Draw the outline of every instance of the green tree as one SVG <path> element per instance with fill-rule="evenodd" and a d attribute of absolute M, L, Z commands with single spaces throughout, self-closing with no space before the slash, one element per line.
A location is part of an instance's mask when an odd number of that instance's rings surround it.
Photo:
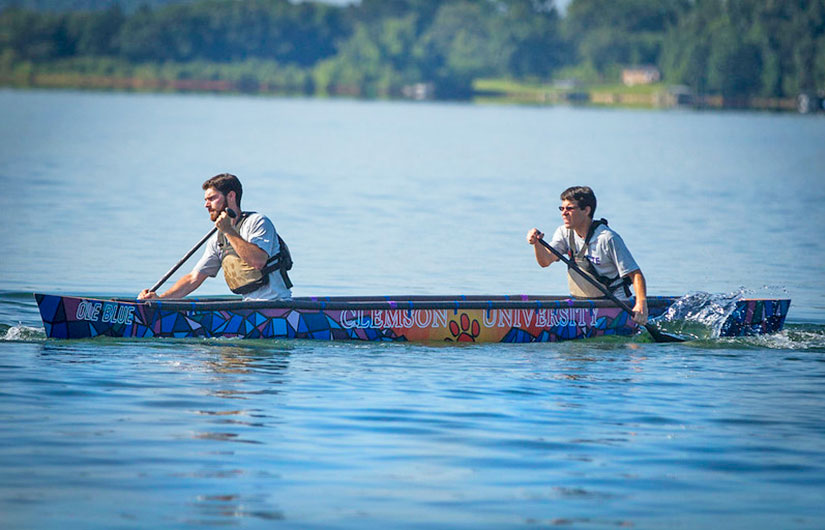
<path fill-rule="evenodd" d="M 109 56 L 117 54 L 114 46 L 115 38 L 125 21 L 125 16 L 119 7 L 116 5 L 108 9 L 96 12 L 78 12 L 69 14 L 67 22 L 67 33 L 73 44 L 73 55 L 88 56 Z"/>
<path fill-rule="evenodd" d="M 717 0 L 698 0 L 691 10 L 685 13 L 677 25 L 668 32 L 663 42 L 662 55 L 660 63 L 665 79 L 672 83 L 684 83 L 700 93 L 708 91 L 708 80 L 709 62 L 712 50 L 712 37 L 714 30 L 719 28 L 719 21 L 723 13 L 721 3 Z"/>
<path fill-rule="evenodd" d="M 495 6 L 489 2 L 458 1 L 446 3 L 439 8 L 432 23 L 422 35 L 416 48 L 416 58 L 426 79 L 434 81 L 438 92 L 445 97 L 461 97 L 470 94 L 472 80 L 477 77 L 502 75 L 506 73 L 508 60 L 513 51 L 513 46 L 499 25 L 502 21 L 495 17 Z"/>
<path fill-rule="evenodd" d="M 663 47 L 661 64 L 666 80 L 688 84 L 700 92 L 715 92 L 730 96 L 745 96 L 757 94 L 779 97 L 792 97 L 801 91 L 821 89 L 825 78 L 822 56 L 825 36 L 825 0 L 698 0 L 668 34 Z"/>
<path fill-rule="evenodd" d="M 552 1 L 518 0 L 502 0 L 501 5 L 502 21 L 497 26 L 497 30 L 507 32 L 501 39 L 511 42 L 508 48 L 511 52 L 507 61 L 507 74 L 516 78 L 531 78 L 548 79 L 553 71 L 563 65 L 569 53 L 569 49 L 561 34 L 560 17 Z"/>
<path fill-rule="evenodd" d="M 422 76 L 410 58 L 417 39 L 416 30 L 416 19 L 412 14 L 402 18 L 388 18 L 369 23 L 358 24 L 353 35 L 343 44 L 335 57 L 323 62 L 316 68 L 315 75 L 316 84 L 324 93 L 343 93 L 355 95 L 380 96 L 398 95 L 404 85 L 419 81 Z"/>
<path fill-rule="evenodd" d="M 174 58 L 172 36 L 173 28 L 168 26 L 161 18 L 156 16 L 148 6 L 144 6 L 127 19 L 115 40 L 115 45 L 118 49 L 121 56 L 128 60 L 140 62 L 145 61 L 165 62 Z"/>
<path fill-rule="evenodd" d="M 41 14 L 17 8 L 9 8 L 0 12 L 0 49 L 12 49 L 19 60 L 39 62 L 50 60 L 70 55 L 72 51 L 67 33 L 65 15 L 49 13 Z"/>
<path fill-rule="evenodd" d="M 760 49 L 756 44 L 749 42 L 743 42 L 737 33 L 729 26 L 718 32 L 713 36 L 711 50 L 707 63 L 708 71 L 707 75 L 708 89 L 712 92 L 717 92 L 727 97 L 742 96 L 747 96 L 759 93 L 761 86 L 762 59 Z"/>
<path fill-rule="evenodd" d="M 577 52 L 580 60 L 590 64 L 600 73 L 605 74 L 610 70 L 616 71 L 619 66 L 635 64 L 659 64 L 664 39 L 669 29 L 676 25 L 683 14 L 690 9 L 692 3 L 687 0 L 628 0 L 613 2 L 606 2 L 599 0 L 573 0 L 568 7 L 564 26 L 566 35 Z"/>
<path fill-rule="evenodd" d="M 310 66 L 336 52 L 336 42 L 350 31 L 340 8 L 314 3 L 293 4 L 285 0 L 252 0 L 241 2 L 230 0 L 204 0 L 193 4 L 174 5 L 154 11 L 144 7 L 128 18 L 119 36 L 119 48 L 124 57 L 133 61 L 185 61 L 202 59 L 223 62 L 259 58 L 275 60 L 283 63 Z"/>

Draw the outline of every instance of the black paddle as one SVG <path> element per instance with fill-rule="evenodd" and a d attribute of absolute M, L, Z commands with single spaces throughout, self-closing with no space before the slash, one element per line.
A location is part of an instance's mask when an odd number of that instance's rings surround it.
<path fill-rule="evenodd" d="M 177 264 L 172 267 L 149 291 L 154 293 L 164 283 L 168 280 L 169 277 L 173 274 L 198 250 L 216 231 L 218 227 L 213 227 L 202 239 L 179 260 Z M 237 215 L 232 209 L 226 208 L 227 215 L 231 218 L 235 218 Z"/>
<path fill-rule="evenodd" d="M 542 239 L 538 237 L 538 242 L 571 268 L 578 273 L 598 289 L 609 299 L 632 317 L 633 311 L 627 304 L 620 300 L 598 281 L 583 271 L 573 262 Z M 656 342 L 685 342 L 685 339 L 661 331 L 649 323 L 643 325 Z"/>

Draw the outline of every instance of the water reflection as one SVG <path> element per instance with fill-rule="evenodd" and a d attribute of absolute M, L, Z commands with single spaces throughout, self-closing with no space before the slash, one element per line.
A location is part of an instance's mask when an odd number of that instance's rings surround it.
<path fill-rule="evenodd" d="M 193 439 L 207 440 L 223 442 L 250 443 L 248 444 L 262 444 L 265 442 L 243 438 L 238 433 L 228 432 L 200 432 L 193 435 Z"/>
<path fill-rule="evenodd" d="M 186 522 L 195 526 L 227 526 L 227 519 L 243 518 L 252 518 L 267 521 L 280 521 L 286 519 L 284 514 L 279 508 L 269 507 L 267 496 L 258 494 L 244 495 L 232 493 L 218 494 L 201 495 L 196 498 L 192 505 L 199 516 Z"/>
<path fill-rule="evenodd" d="M 289 356 L 294 348 L 290 345 L 273 347 L 264 341 L 235 341 L 230 345 L 211 346 L 207 351 L 218 355 L 206 361 L 205 365 L 214 372 L 227 374 L 257 373 L 281 374 L 286 371 L 289 365 Z"/>
<path fill-rule="evenodd" d="M 191 411 L 203 419 L 189 437 L 194 442 L 208 444 L 207 452 L 210 457 L 202 465 L 195 483 L 203 490 L 190 504 L 191 510 L 186 519 L 187 525 L 201 527 L 234 525 L 239 519 L 251 519 L 264 521 L 280 521 L 285 519 L 285 514 L 267 494 L 249 493 L 250 488 L 265 491 L 275 488 L 280 475 L 270 473 L 259 466 L 263 459 L 271 460 L 272 442 L 282 437 L 278 430 L 283 420 L 276 415 L 279 408 L 271 397 L 281 395 L 281 388 L 285 385 L 293 347 L 269 341 L 216 341 L 196 346 L 206 373 L 211 375 L 205 387 L 208 406 Z M 244 402 L 243 408 L 232 405 L 225 407 L 227 403 L 237 403 Z M 240 466 L 227 469 L 226 464 Z"/>

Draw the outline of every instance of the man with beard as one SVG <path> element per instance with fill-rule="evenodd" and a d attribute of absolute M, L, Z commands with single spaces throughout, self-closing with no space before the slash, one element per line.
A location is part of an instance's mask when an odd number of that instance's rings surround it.
<path fill-rule="evenodd" d="M 191 272 L 181 278 L 168 290 L 161 294 L 145 289 L 138 295 L 138 299 L 165 298 L 182 298 L 197 289 L 207 277 L 214 277 L 222 267 L 226 281 L 232 292 L 244 295 L 244 300 L 267 300 L 290 299 L 292 285 L 286 273 L 291 266 L 291 260 L 288 249 L 282 239 L 278 236 L 272 223 L 266 216 L 253 212 L 243 212 L 240 208 L 242 189 L 239 179 L 234 175 L 223 173 L 209 179 L 203 183 L 205 206 L 218 231 L 207 241 L 205 252 Z M 228 210 L 236 214 L 232 217 Z"/>

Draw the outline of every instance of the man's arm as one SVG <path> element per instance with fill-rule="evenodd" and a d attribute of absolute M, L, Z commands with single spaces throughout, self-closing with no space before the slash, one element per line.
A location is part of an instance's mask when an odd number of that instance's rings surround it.
<path fill-rule="evenodd" d="M 232 221 L 224 211 L 216 221 L 216 226 L 224 235 L 240 258 L 246 263 L 256 269 L 262 270 L 270 256 L 266 252 L 255 244 L 247 241 L 242 238 L 232 223 Z"/>
<path fill-rule="evenodd" d="M 193 271 L 182 277 L 167 291 L 160 295 L 145 288 L 138 296 L 138 299 L 171 298 L 182 298 L 189 294 L 199 287 L 208 276 L 205 274 Z"/>
<path fill-rule="evenodd" d="M 241 238 L 238 232 L 233 229 L 232 233 L 224 232 L 227 240 L 232 246 L 240 258 L 255 269 L 262 270 L 270 256 L 265 251 L 253 243 L 248 242 Z"/>
<path fill-rule="evenodd" d="M 633 320 L 641 325 L 646 324 L 648 319 L 648 309 L 647 298 L 646 281 L 640 269 L 638 269 L 628 274 L 632 281 L 636 299 L 633 309 Z"/>
<path fill-rule="evenodd" d="M 539 239 L 544 237 L 544 234 L 540 232 L 537 228 L 532 228 L 527 235 L 527 242 L 534 247 L 535 256 L 538 263 L 541 267 L 546 267 L 555 262 L 559 259 L 541 244 L 537 244 Z"/>

